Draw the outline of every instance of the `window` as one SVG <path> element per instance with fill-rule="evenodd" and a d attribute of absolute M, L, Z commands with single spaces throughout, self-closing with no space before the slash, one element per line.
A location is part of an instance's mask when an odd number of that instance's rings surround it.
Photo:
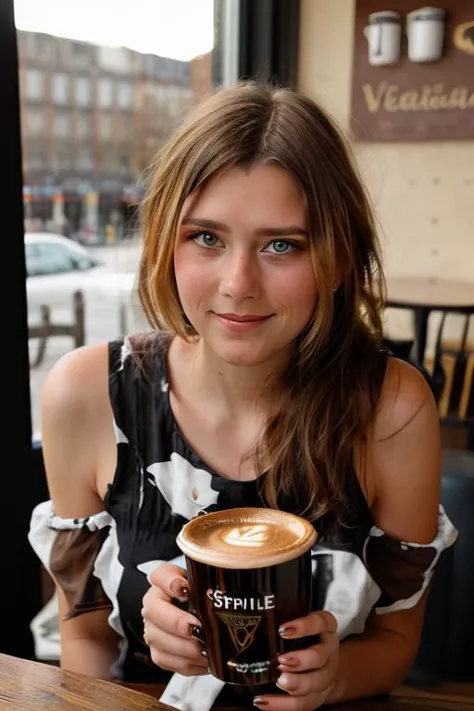
<path fill-rule="evenodd" d="M 64 73 L 55 73 L 52 78 L 52 99 L 54 103 L 58 105 L 62 105 L 67 104 L 70 98 L 69 92 L 70 88 L 70 83 L 69 76 Z"/>
<path fill-rule="evenodd" d="M 107 141 L 111 139 L 112 131 L 112 127 L 111 116 L 107 114 L 104 114 L 99 116 L 99 131 L 101 139 Z"/>
<path fill-rule="evenodd" d="M 111 107 L 113 102 L 113 84 L 111 79 L 105 78 L 100 78 L 98 84 L 98 103 L 100 107 L 105 108 Z"/>
<path fill-rule="evenodd" d="M 79 147 L 77 154 L 77 168 L 82 171 L 89 171 L 93 169 L 92 150 L 88 147 Z"/>
<path fill-rule="evenodd" d="M 26 98 L 29 100 L 44 100 L 44 75 L 42 71 L 34 69 L 27 69 L 25 75 L 25 88 Z"/>
<path fill-rule="evenodd" d="M 45 116 L 43 107 L 39 106 L 28 106 L 25 118 L 26 119 L 25 124 L 26 132 L 31 136 L 38 136 L 43 134 L 45 129 Z"/>
<path fill-rule="evenodd" d="M 88 113 L 76 114 L 76 138 L 79 140 L 84 140 L 89 138 L 91 134 L 91 118 Z"/>
<path fill-rule="evenodd" d="M 44 150 L 40 149 L 32 149 L 27 153 L 25 163 L 26 161 L 27 168 L 33 171 L 40 171 L 46 169 L 46 158 Z"/>
<path fill-rule="evenodd" d="M 25 250 L 27 274 L 29 277 L 36 276 L 42 276 L 58 274 L 71 271 L 84 270 L 93 267 L 94 260 L 62 245 L 51 242 L 40 242 L 36 243 L 26 243 Z"/>
<path fill-rule="evenodd" d="M 214 9 L 227 4 L 238 4 L 237 0 L 159 0 L 147 0 L 128 15 L 125 22 L 115 22 L 109 9 L 114 7 L 110 0 L 94 0 L 90 3 L 68 0 L 60 1 L 61 18 L 51 9 L 59 0 L 13 0 L 24 7 L 24 24 L 32 28 L 28 32 L 17 29 L 22 90 L 21 115 L 24 184 L 30 191 L 24 202 L 24 214 L 31 231 L 47 233 L 55 229 L 69 236 L 72 245 L 82 244 L 103 255 L 108 271 L 134 275 L 138 269 L 141 235 L 131 224 L 135 214 L 135 203 L 142 199 L 147 176 L 146 169 L 189 105 L 194 105 L 212 84 L 213 65 L 210 60 L 197 65 L 191 58 L 210 52 L 216 27 Z M 147 328 L 138 309 L 127 308 L 126 326 L 121 319 L 117 300 L 111 293 L 110 303 L 86 301 L 86 343 L 116 338 L 125 327 L 129 333 Z M 87 291 L 92 280 L 88 274 L 73 270 L 64 252 L 51 256 L 28 247 L 28 270 L 60 275 L 29 280 L 30 288 L 37 285 L 43 300 L 48 283 L 62 282 Z M 56 339 L 47 346 L 45 360 L 31 371 L 32 431 L 41 432 L 40 394 L 44 380 L 55 359 L 71 348 L 71 339 Z M 48 301 L 52 308 L 52 322 L 68 322 L 71 317 L 70 290 Z M 218 51 L 227 50 L 228 36 L 221 41 Z M 33 324 L 39 314 L 33 306 L 29 318 Z M 161 5 L 174 17 L 165 22 Z M 63 194 L 63 202 L 53 200 L 55 192 Z M 32 339 L 32 356 L 36 357 L 37 343 Z M 184 3 L 193 9 L 188 13 L 181 10 Z M 59 19 L 64 32 L 56 35 Z M 121 276 L 117 283 L 128 283 L 128 278 Z M 133 197 L 122 199 L 127 189 Z M 233 20 L 231 27 L 237 31 L 238 22 Z M 120 244 L 133 236 L 133 243 Z"/>
<path fill-rule="evenodd" d="M 126 109 L 132 107 L 132 84 L 123 82 L 118 85 L 117 102 L 119 108 L 124 108 Z"/>
<path fill-rule="evenodd" d="M 133 140 L 132 131 L 132 119 L 131 115 L 127 113 L 123 113 L 118 119 L 117 124 L 117 135 L 120 141 L 129 141 Z"/>
<path fill-rule="evenodd" d="M 54 156 L 55 154 L 55 171 L 66 171 L 70 169 L 72 164 L 71 155 L 70 151 L 68 147 L 60 146 L 56 146 Z"/>
<path fill-rule="evenodd" d="M 53 128 L 54 136 L 58 138 L 67 138 L 70 133 L 70 118 L 69 114 L 65 113 L 57 113 L 54 115 Z"/>
<path fill-rule="evenodd" d="M 91 81 L 89 77 L 84 76 L 80 76 L 75 79 L 75 102 L 78 107 L 89 107 L 91 104 Z"/>

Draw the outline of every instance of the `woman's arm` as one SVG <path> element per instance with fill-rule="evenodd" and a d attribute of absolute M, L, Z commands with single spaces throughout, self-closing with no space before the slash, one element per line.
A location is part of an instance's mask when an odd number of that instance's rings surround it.
<path fill-rule="evenodd" d="M 367 477 L 372 483 L 375 497 L 372 508 L 376 525 L 389 535 L 398 540 L 422 544 L 430 543 L 437 534 L 440 487 L 441 450 L 438 412 L 431 392 L 423 377 L 412 367 L 399 361 L 390 360 L 378 416 L 370 439 L 367 462 Z M 371 613 L 364 635 L 349 638 L 341 643 L 339 653 L 339 668 L 334 688 L 328 700 L 336 702 L 390 691 L 405 678 L 417 654 L 422 627 L 425 604 L 425 596 L 412 609 L 384 614 Z"/>
<path fill-rule="evenodd" d="M 42 394 L 42 444 L 48 484 L 56 515 L 65 518 L 83 518 L 103 511 L 103 503 L 96 484 L 110 472 L 110 481 L 114 471 L 115 443 L 107 387 L 107 345 L 100 345 L 74 351 L 56 363 L 47 379 Z M 64 616 L 69 610 L 63 591 L 57 586 L 59 605 L 59 619 L 61 643 L 61 667 L 104 679 L 110 676 L 110 666 L 118 655 L 118 637 L 108 624 L 109 610 L 91 611 L 65 621 Z"/>

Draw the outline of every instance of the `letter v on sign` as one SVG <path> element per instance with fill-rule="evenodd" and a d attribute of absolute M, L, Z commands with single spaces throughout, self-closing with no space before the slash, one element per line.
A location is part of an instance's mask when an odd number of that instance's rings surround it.
<path fill-rule="evenodd" d="M 380 109 L 383 98 L 387 90 L 387 82 L 383 81 L 377 87 L 375 91 L 371 84 L 363 84 L 362 89 L 367 108 L 370 113 L 377 113 Z"/>

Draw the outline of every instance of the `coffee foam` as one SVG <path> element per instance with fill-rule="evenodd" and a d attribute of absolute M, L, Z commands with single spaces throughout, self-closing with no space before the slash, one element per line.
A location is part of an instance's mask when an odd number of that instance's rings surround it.
<path fill-rule="evenodd" d="M 183 553 L 193 560 L 218 567 L 233 569 L 250 569 L 266 567 L 283 563 L 302 555 L 316 542 L 317 536 L 313 526 L 303 518 L 279 510 L 247 507 L 214 512 L 197 517 L 184 526 L 177 538 L 177 544 Z"/>

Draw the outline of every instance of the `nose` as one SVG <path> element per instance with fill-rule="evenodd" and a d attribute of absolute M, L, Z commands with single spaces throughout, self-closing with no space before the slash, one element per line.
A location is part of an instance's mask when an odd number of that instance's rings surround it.
<path fill-rule="evenodd" d="M 231 253 L 230 250 L 221 266 L 220 292 L 222 296 L 230 297 L 237 302 L 247 299 L 258 299 L 261 288 L 261 277 L 257 260 L 250 255 L 242 252 L 237 252 Z"/>

